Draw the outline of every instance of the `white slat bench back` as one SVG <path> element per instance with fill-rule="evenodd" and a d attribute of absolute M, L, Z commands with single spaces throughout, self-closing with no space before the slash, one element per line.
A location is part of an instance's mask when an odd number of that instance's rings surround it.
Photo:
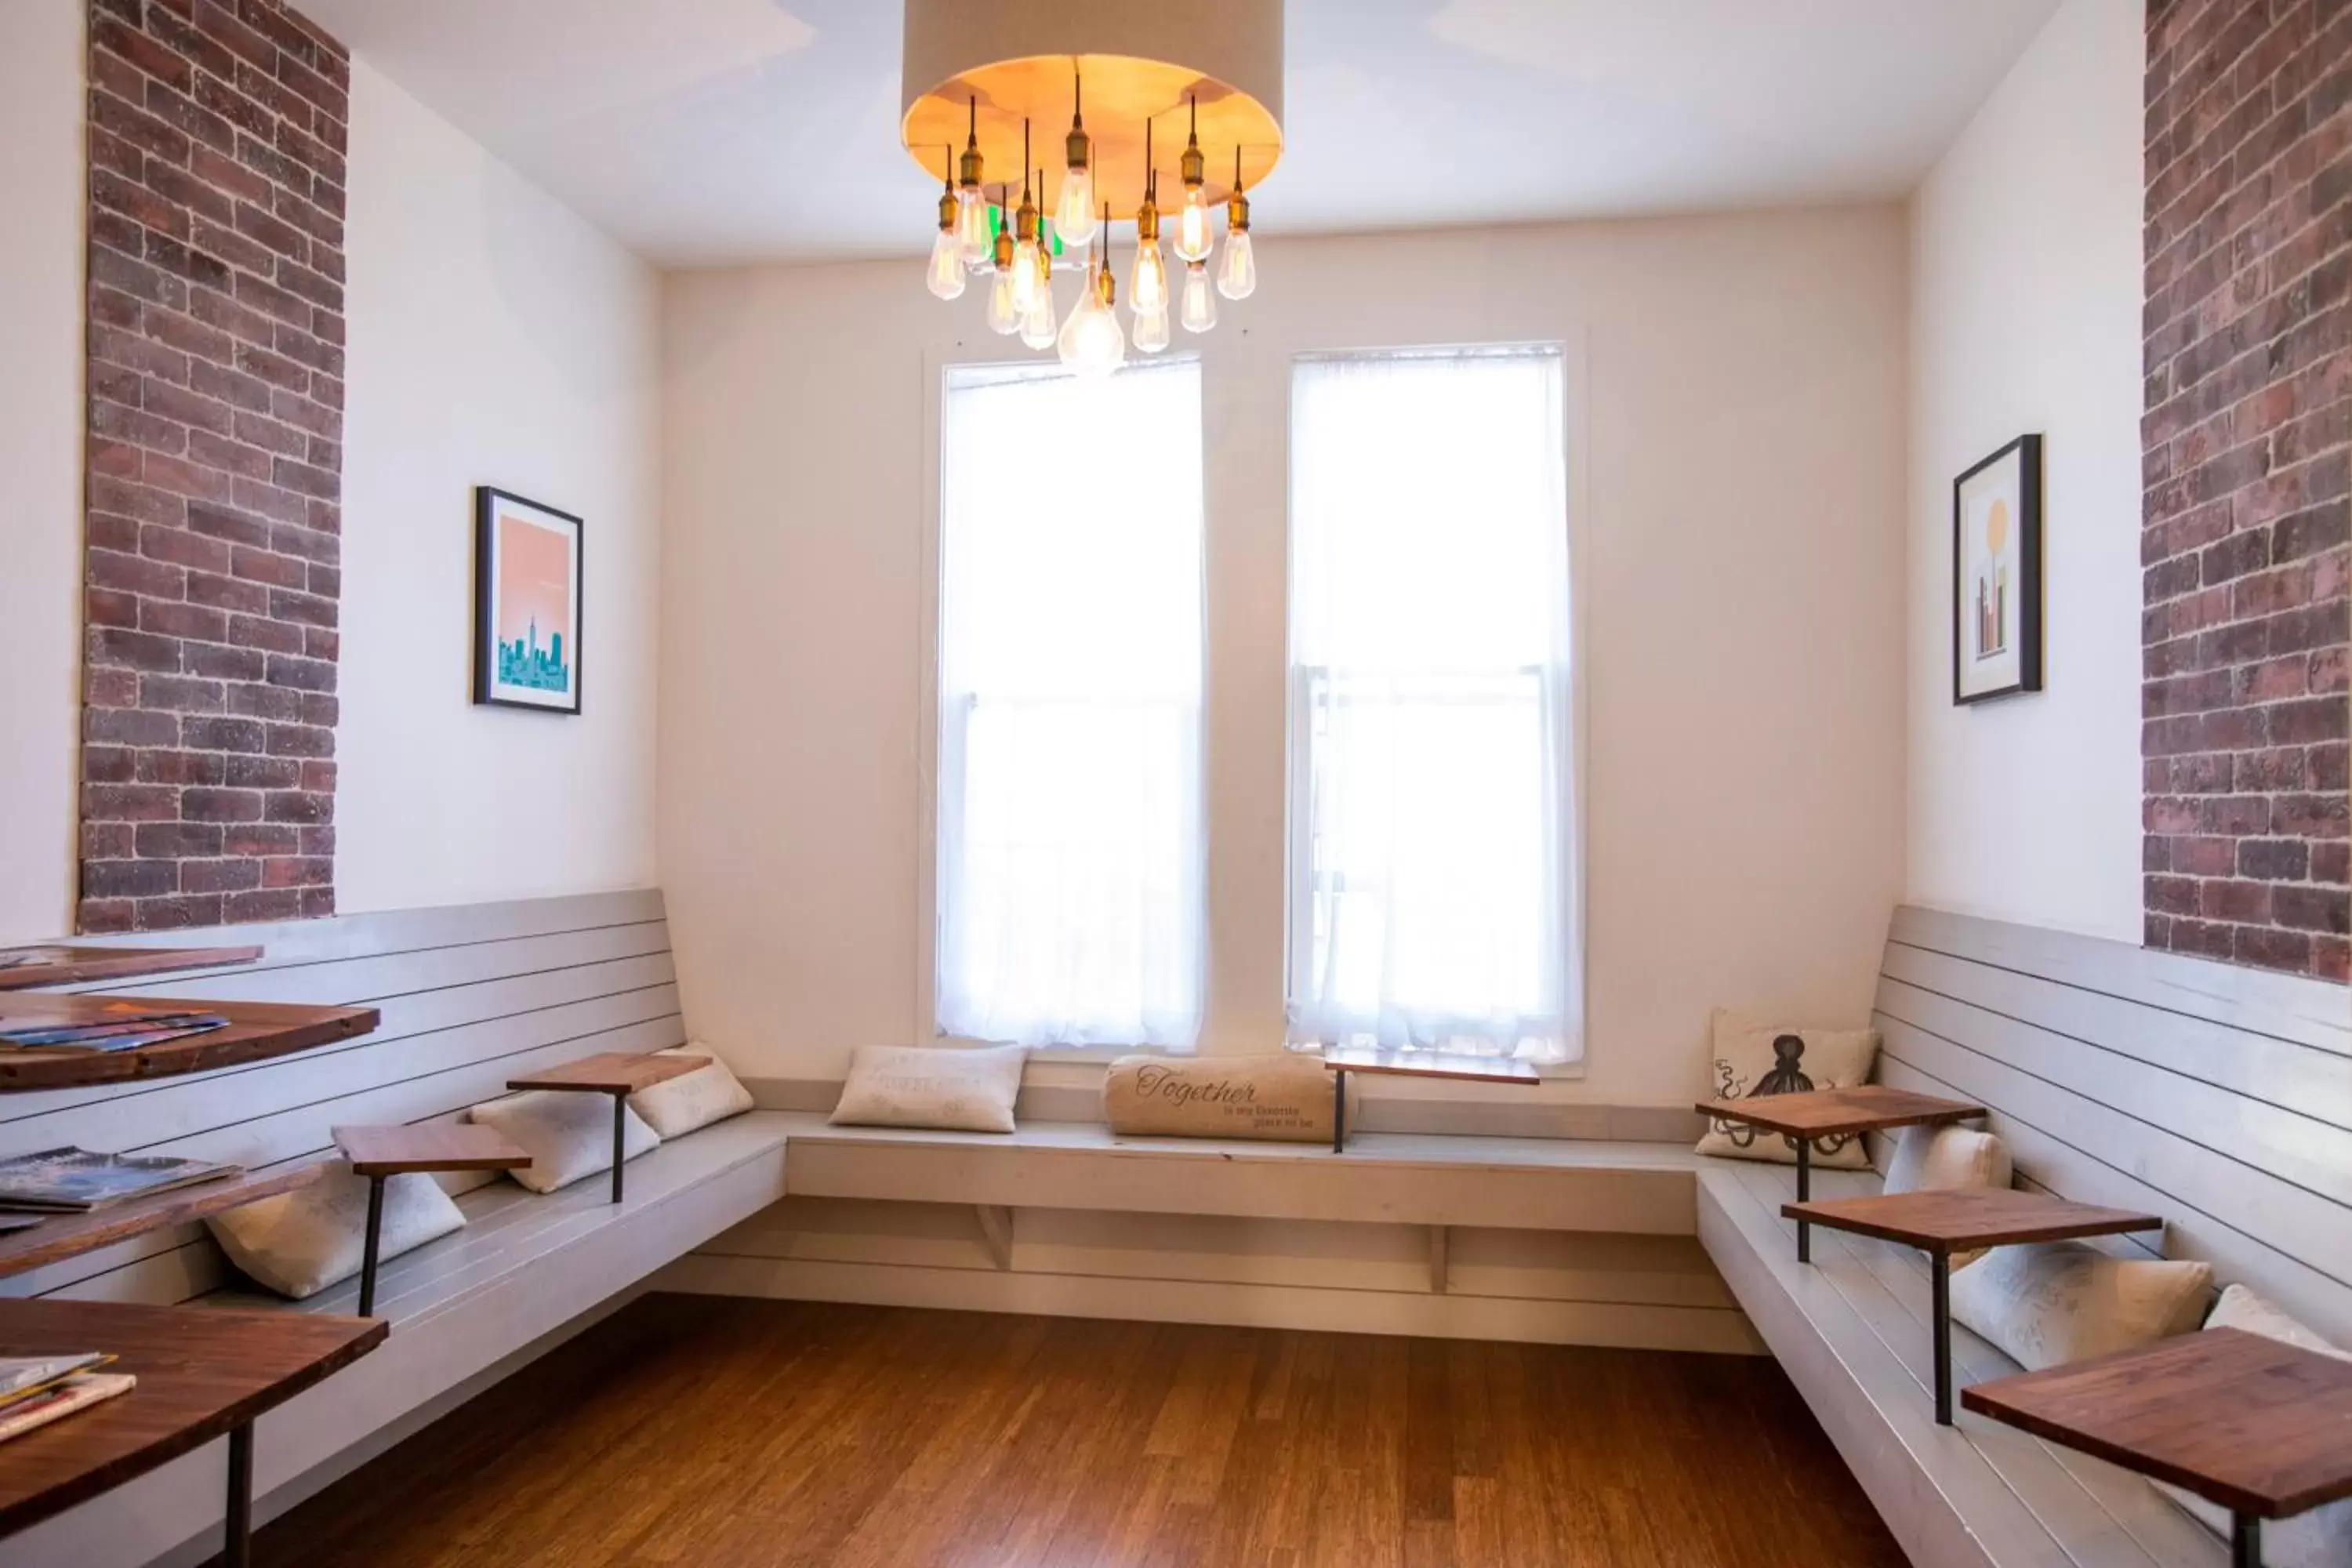
<path fill-rule="evenodd" d="M 383 1018 L 376 1033 L 347 1043 L 245 1067 L 143 1083 L 0 1096 L 0 1156 L 68 1144 L 107 1151 L 215 1157 L 258 1168 L 329 1152 L 335 1124 L 417 1122 L 448 1116 L 501 1093 L 509 1076 L 602 1051 L 650 1051 L 683 1043 L 683 1026 L 662 896 L 656 889 L 442 909 L 353 915 L 310 921 L 110 939 L 110 945 L 264 945 L 257 965 L 75 987 L 125 995 L 373 1005 Z M 226 1265 L 200 1226 L 164 1231 L 0 1282 L 0 1294 L 174 1302 L 211 1291 L 228 1277 Z"/>
<path fill-rule="evenodd" d="M 2166 1216 L 2165 1253 L 2210 1261 L 2222 1280 L 2248 1283 L 2337 1342 L 2352 1345 L 2352 990 L 2328 983 L 2234 967 L 2103 940 L 1906 907 L 1894 915 L 1876 991 L 1874 1024 L 1883 1032 L 1880 1080 L 1903 1088 L 1969 1099 L 1988 1106 L 2025 1183 L 2075 1200 L 2146 1210 Z"/>

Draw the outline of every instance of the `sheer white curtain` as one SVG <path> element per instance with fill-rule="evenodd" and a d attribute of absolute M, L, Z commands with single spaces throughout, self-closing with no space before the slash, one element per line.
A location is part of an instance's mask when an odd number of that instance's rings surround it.
<path fill-rule="evenodd" d="M 1295 365 L 1292 411 L 1290 792 L 1288 1031 L 1297 1046 L 1339 1041 L 1566 1062 L 1582 1054 L 1562 363 L 1556 350 L 1496 351 L 1303 359 Z"/>
<path fill-rule="evenodd" d="M 1202 540 L 1199 363 L 1180 359 L 1083 383 L 1057 371 L 967 369 L 950 373 L 942 424 L 936 1017 L 940 1035 L 1028 1044 L 1192 1047 L 1198 1034 L 1203 985 L 1202 775 Z"/>

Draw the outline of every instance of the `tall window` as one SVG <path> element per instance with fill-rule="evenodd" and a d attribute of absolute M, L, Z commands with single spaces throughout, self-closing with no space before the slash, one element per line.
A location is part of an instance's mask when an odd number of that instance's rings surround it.
<path fill-rule="evenodd" d="M 1293 391 L 1288 1013 L 1293 1043 L 1349 1042 L 1566 1062 L 1581 1052 L 1562 363 L 1557 351 L 1518 350 L 1301 359 Z"/>
<path fill-rule="evenodd" d="M 1061 372 L 975 367 L 949 374 L 942 424 L 936 1025 L 942 1035 L 1040 1045 L 1192 1046 L 1199 1030 L 1203 981 L 1202 791 L 1202 541 L 1200 374 L 1197 362 L 1176 360 L 1082 384 Z"/>

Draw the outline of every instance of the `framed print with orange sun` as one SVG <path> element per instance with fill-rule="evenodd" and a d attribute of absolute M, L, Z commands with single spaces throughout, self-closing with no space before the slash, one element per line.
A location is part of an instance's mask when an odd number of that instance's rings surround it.
<path fill-rule="evenodd" d="M 2042 688 L 2042 437 L 2026 434 L 1974 466 L 1954 481 L 1954 704 L 1964 704 Z"/>

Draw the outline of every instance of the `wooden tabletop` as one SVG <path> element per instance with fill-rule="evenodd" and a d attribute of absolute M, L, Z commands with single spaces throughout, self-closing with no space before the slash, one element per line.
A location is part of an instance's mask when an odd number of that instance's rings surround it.
<path fill-rule="evenodd" d="M 388 1332 L 383 1321 L 307 1312 L 130 1305 L 80 1300 L 0 1300 L 0 1355 L 47 1355 L 86 1351 L 110 1352 L 120 1359 L 108 1371 L 133 1373 L 136 1388 L 0 1445 L 0 1536 L 15 1532 L 121 1484 L 242 1425 L 375 1348 Z"/>
<path fill-rule="evenodd" d="M 314 1161 L 195 1184 L 84 1213 L 50 1215 L 30 1228 L 0 1235 L 0 1278 L 19 1274 L 142 1234 L 187 1223 L 303 1186 L 317 1179 L 327 1167 Z"/>
<path fill-rule="evenodd" d="M 507 1084 L 511 1090 L 545 1089 L 600 1092 L 618 1095 L 631 1093 L 708 1067 L 709 1058 L 703 1057 L 671 1057 L 650 1054 L 605 1053 L 512 1079 Z"/>
<path fill-rule="evenodd" d="M 2214 1329 L 2180 1335 L 2110 1356 L 1971 1385 L 1960 1393 L 1965 1408 L 2182 1488 L 2236 1512 L 2273 1520 L 2352 1495 L 2352 1363 L 2240 1330 Z"/>
<path fill-rule="evenodd" d="M 113 996 L 15 994 L 0 996 L 0 1027 L 57 1026 L 107 1021 L 109 1010 L 124 1006 L 219 1015 L 231 1020 L 227 1026 L 152 1047 L 110 1052 L 54 1048 L 0 1047 L 0 1093 L 87 1086 L 171 1076 L 247 1063 L 289 1054 L 370 1033 L 381 1020 L 373 1008 Z"/>
<path fill-rule="evenodd" d="M 1929 1191 L 1783 1204 L 1782 1216 L 1946 1253 L 1992 1247 L 2162 1229 L 2160 1216 L 2080 1204 L 2032 1191 L 1986 1188 Z"/>
<path fill-rule="evenodd" d="M 62 943 L 43 943 L 29 947 L 0 949 L 0 959 L 26 952 L 41 954 L 39 961 L 19 964 L 0 964 L 0 991 L 69 984 L 235 965 L 255 962 L 264 952 L 259 946 L 191 949 L 91 947 Z"/>
<path fill-rule="evenodd" d="M 1532 1065 L 1521 1060 L 1422 1051 L 1335 1046 L 1325 1046 L 1321 1058 L 1328 1070 L 1421 1078 L 1530 1085 L 1541 1082 L 1539 1071 Z"/>
<path fill-rule="evenodd" d="M 331 1135 L 356 1174 L 367 1176 L 430 1172 L 510 1170 L 530 1165 L 533 1156 L 491 1127 L 460 1122 L 439 1122 L 418 1125 L 333 1127 Z"/>
<path fill-rule="evenodd" d="M 1704 1100 L 1694 1107 L 1699 1113 L 1717 1120 L 1744 1122 L 1790 1136 L 1816 1139 L 1911 1126 L 1952 1122 L 1986 1115 L 1984 1108 L 1970 1103 L 1928 1096 L 1880 1085 L 1864 1085 L 1847 1089 Z"/>

